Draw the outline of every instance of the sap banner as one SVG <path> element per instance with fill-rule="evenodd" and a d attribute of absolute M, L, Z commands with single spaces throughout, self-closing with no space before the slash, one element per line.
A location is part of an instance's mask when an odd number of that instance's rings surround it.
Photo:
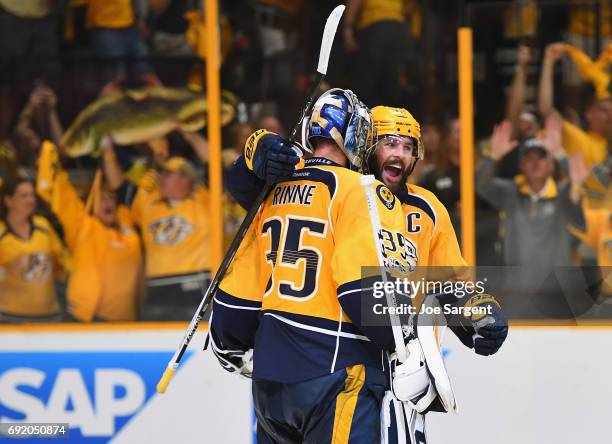
<path fill-rule="evenodd" d="M 18 441 L 0 437 L 0 442 L 127 443 L 249 443 L 253 440 L 250 382 L 224 372 L 216 363 L 211 352 L 201 352 L 205 334 L 199 332 L 193 340 L 191 348 L 165 395 L 156 394 L 155 388 L 158 380 L 184 332 L 182 324 L 172 326 L 161 324 L 126 325 L 122 327 L 100 325 L 82 326 L 66 326 L 0 327 L 0 422 L 67 423 L 71 426 L 66 439 L 22 439 Z"/>
<path fill-rule="evenodd" d="M 173 444 L 210 443 L 248 444 L 253 442 L 253 414 L 249 382 L 224 372 L 216 364 L 210 351 L 202 352 L 203 332 L 194 337 L 191 350 L 165 395 L 155 394 L 156 383 L 182 335 L 184 325 L 142 324 L 111 326 L 96 324 L 87 326 L 13 327 L 0 326 L 0 422 L 62 422 L 70 424 L 70 437 L 56 440 L 0 440 L 13 443 L 169 443 Z M 478 356 L 458 342 L 450 333 L 446 333 L 444 353 L 460 408 L 457 415 L 428 414 L 428 444 L 479 444 L 612 443 L 612 412 L 609 401 L 612 397 L 612 385 L 610 381 L 612 328 L 541 328 L 512 328 L 507 342 L 498 355 L 488 358 Z"/>

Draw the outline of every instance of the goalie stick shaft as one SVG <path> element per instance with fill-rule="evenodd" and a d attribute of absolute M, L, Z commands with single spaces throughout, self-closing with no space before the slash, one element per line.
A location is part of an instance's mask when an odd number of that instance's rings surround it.
<path fill-rule="evenodd" d="M 380 241 L 380 234 L 382 229 L 379 215 L 373 188 L 375 181 L 374 175 L 365 175 L 361 177 L 360 182 L 364 189 L 367 201 L 367 206 L 376 248 L 378 260 L 381 270 L 381 277 L 386 298 L 389 307 L 397 307 L 398 304 L 393 291 L 387 291 L 387 279 L 383 255 L 383 247 Z M 389 311 L 389 314 L 394 341 L 399 362 L 405 362 L 407 358 L 408 354 L 404 341 L 399 316 L 395 311 Z"/>
<path fill-rule="evenodd" d="M 157 393 L 165 392 L 205 313 L 218 287 L 234 257 L 247 231 L 274 184 L 266 183 L 245 217 L 237 233 L 227 251 L 218 270 L 207 289 L 192 319 L 178 348 L 169 362 L 157 386 Z M 291 132 L 288 140 L 291 146 L 295 141 L 297 132 L 302 124 L 304 118 L 311 110 L 315 96 L 326 74 L 332 44 L 339 22 L 344 10 L 344 5 L 339 5 L 331 13 L 326 22 L 322 39 L 316 77 L 297 122 Z"/>

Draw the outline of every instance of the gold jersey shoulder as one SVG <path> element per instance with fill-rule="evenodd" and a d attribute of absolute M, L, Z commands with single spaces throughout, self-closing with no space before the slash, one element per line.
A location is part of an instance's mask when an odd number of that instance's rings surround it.
<path fill-rule="evenodd" d="M 408 184 L 408 193 L 401 195 L 402 207 L 405 217 L 406 233 L 415 248 L 419 266 L 464 266 L 465 262 L 462 257 L 455 232 L 448 211 L 440 201 L 431 191 L 419 186 Z"/>

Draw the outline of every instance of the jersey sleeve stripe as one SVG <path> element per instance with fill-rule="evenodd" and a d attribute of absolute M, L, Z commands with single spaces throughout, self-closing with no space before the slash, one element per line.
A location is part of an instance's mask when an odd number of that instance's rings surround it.
<path fill-rule="evenodd" d="M 214 303 L 230 308 L 244 310 L 251 310 L 258 311 L 262 308 L 258 307 L 251 307 L 241 306 L 224 303 L 216 299 L 215 299 Z"/>
<path fill-rule="evenodd" d="M 416 207 L 420 209 L 428 215 L 432 220 L 434 224 L 434 230 L 435 232 L 436 219 L 436 215 L 435 211 L 432 206 L 427 200 L 420 196 L 412 194 L 408 192 L 402 192 L 397 196 L 402 204 L 409 205 Z"/>

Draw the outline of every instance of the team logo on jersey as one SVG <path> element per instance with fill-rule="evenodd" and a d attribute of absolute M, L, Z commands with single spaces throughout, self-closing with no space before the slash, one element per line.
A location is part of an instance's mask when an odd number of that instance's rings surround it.
<path fill-rule="evenodd" d="M 26 268 L 22 271 L 21 276 L 23 281 L 29 283 L 44 283 L 47 279 L 51 270 L 51 261 L 49 255 L 42 253 L 34 253 L 28 257 Z"/>
<path fill-rule="evenodd" d="M 393 208 L 395 200 L 395 196 L 387 187 L 383 185 L 379 185 L 376 190 L 377 195 L 383 204 L 390 210 Z"/>
<path fill-rule="evenodd" d="M 153 236 L 156 244 L 172 246 L 177 244 L 184 240 L 189 235 L 193 232 L 194 228 L 192 224 L 188 222 L 183 216 L 172 215 L 158 220 L 149 225 L 149 229 Z"/>

